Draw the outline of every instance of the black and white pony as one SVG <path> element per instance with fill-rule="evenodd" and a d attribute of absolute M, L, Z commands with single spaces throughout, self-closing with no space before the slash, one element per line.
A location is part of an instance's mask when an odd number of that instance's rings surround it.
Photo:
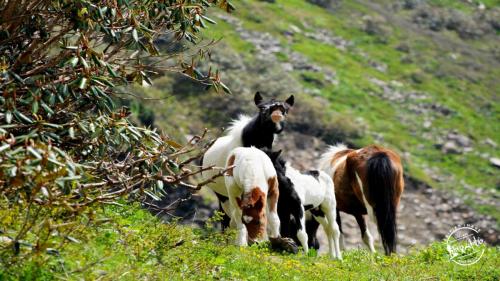
<path fill-rule="evenodd" d="M 253 146 L 257 148 L 266 148 L 271 149 L 276 135 L 284 130 L 286 116 L 289 110 L 294 105 L 294 96 L 292 95 L 284 101 L 277 101 L 273 99 L 269 101 L 264 101 L 261 95 L 258 91 L 254 97 L 254 101 L 259 110 L 255 116 L 251 117 L 241 115 L 237 120 L 233 121 L 232 125 L 228 130 L 226 135 L 217 139 L 213 145 L 207 150 L 203 157 L 202 166 L 207 167 L 213 166 L 218 167 L 225 167 L 226 161 L 230 151 L 238 147 L 248 147 Z M 229 204 L 227 191 L 224 183 L 224 179 L 219 177 L 212 183 L 208 185 L 215 193 L 219 199 L 220 207 L 227 215 L 229 211 Z M 222 227 L 225 228 L 229 226 L 229 217 L 226 215 L 222 223 Z M 212 177 L 216 171 L 209 170 L 203 173 L 203 176 Z"/>
<path fill-rule="evenodd" d="M 342 259 L 339 243 L 340 231 L 336 221 L 336 203 L 334 185 L 331 177 L 322 171 L 312 170 L 302 173 L 290 166 L 280 155 L 281 151 L 276 152 L 266 151 L 272 161 L 278 177 L 279 196 L 278 201 L 278 215 L 280 219 L 281 227 L 281 233 L 283 237 L 296 237 L 299 241 L 303 248 L 306 254 L 308 251 L 308 235 L 306 231 L 306 224 L 305 211 L 309 212 L 314 219 L 324 227 L 328 241 L 330 257 L 335 258 Z"/>

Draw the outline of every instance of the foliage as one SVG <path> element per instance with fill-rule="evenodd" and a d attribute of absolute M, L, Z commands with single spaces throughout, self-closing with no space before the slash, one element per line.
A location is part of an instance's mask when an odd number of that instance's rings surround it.
<path fill-rule="evenodd" d="M 414 248 L 405 256 L 394 255 L 387 257 L 379 253 L 373 255 L 363 249 L 344 251 L 342 261 L 334 261 L 324 255 L 316 256 L 313 252 L 310 256 L 283 254 L 270 251 L 267 244 L 256 245 L 246 248 L 238 248 L 232 244 L 236 233 L 223 234 L 208 227 L 200 230 L 195 230 L 175 224 L 165 224 L 138 206 L 108 206 L 96 211 L 96 218 L 112 220 L 110 224 L 96 226 L 98 231 L 88 231 L 84 232 L 90 242 L 86 244 L 72 243 L 60 256 L 40 257 L 8 269 L 0 268 L 0 280 L 50 280 L 62 278 L 72 280 L 82 279 L 121 280 L 300 280 L 420 280 L 424 279 L 437 280 L 496 280 L 500 273 L 498 264 L 500 252 L 498 248 L 486 247 L 484 255 L 475 265 L 461 266 L 450 261 L 444 242 L 438 242 L 424 248 Z"/>
<path fill-rule="evenodd" d="M 68 241 L 78 241 L 69 234 L 77 232 L 94 223 L 94 210 L 88 207 L 103 203 L 113 203 L 116 198 L 132 194 L 134 199 L 142 199 L 146 194 L 154 198 L 161 194 L 164 184 L 179 185 L 196 189 L 205 183 L 191 184 L 187 182 L 189 177 L 200 172 L 199 168 L 189 166 L 191 161 L 200 156 L 208 144 L 203 135 L 193 137 L 188 143 L 181 145 L 154 130 L 134 126 L 127 118 L 130 113 L 126 107 L 118 108 L 114 101 L 123 97 L 118 86 L 134 83 L 151 84 L 151 76 L 167 71 L 182 74 L 214 88 L 227 90 L 218 72 L 203 74 L 196 68 L 196 62 L 207 55 L 207 50 L 198 48 L 198 33 L 212 20 L 204 15 L 208 7 L 216 5 L 229 12 L 234 8 L 227 0 L 110 1 L 59 0 L 21 1 L 0 1 L 0 208 L 15 210 L 0 218 L 0 239 L 5 242 L 0 251 L 1 264 L 13 264 L 28 255 L 46 252 L 54 254 Z M 171 45 L 190 41 L 192 49 L 180 48 L 161 54 L 155 43 L 158 38 Z M 168 62 L 168 67 L 157 67 L 159 61 Z"/>

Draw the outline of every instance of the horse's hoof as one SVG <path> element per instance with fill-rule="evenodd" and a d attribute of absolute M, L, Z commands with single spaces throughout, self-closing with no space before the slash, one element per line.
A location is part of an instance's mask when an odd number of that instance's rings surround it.
<path fill-rule="evenodd" d="M 293 239 L 285 237 L 279 237 L 277 238 L 270 238 L 271 246 L 273 250 L 280 251 L 285 251 L 290 253 L 297 254 L 298 252 L 298 246 L 293 240 Z"/>

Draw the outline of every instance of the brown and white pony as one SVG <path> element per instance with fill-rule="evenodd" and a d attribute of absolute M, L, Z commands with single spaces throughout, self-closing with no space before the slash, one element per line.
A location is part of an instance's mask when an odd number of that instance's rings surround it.
<path fill-rule="evenodd" d="M 349 149 L 343 143 L 329 148 L 321 157 L 320 167 L 333 178 L 338 210 L 353 215 L 359 225 L 364 243 L 374 252 L 373 238 L 368 229 L 363 215 L 368 214 L 371 220 L 377 225 L 384 250 L 387 255 L 396 252 L 397 235 L 396 216 L 397 208 L 404 188 L 403 169 L 400 158 L 397 153 L 385 148 L 375 145 L 371 145 L 357 150 Z M 337 222 L 342 232 L 340 216 L 337 214 Z"/>
<path fill-rule="evenodd" d="M 248 246 L 248 240 L 256 242 L 266 240 L 267 238 L 276 239 L 280 237 L 280 222 L 277 210 L 279 191 L 276 171 L 269 157 L 262 151 L 254 147 L 239 147 L 234 149 L 230 152 L 226 162 L 227 173 L 224 178 L 226 187 L 229 204 L 227 211 L 231 218 L 230 225 L 237 229 L 238 235 L 235 243 L 240 246 Z"/>

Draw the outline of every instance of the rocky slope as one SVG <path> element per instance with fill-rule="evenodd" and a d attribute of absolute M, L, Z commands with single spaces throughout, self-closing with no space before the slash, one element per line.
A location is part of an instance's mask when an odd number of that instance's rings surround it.
<path fill-rule="evenodd" d="M 277 142 L 297 168 L 313 167 L 317 156 L 327 145 L 342 141 L 354 147 L 376 142 L 398 150 L 403 157 L 407 179 L 401 206 L 399 230 L 402 251 L 415 244 L 425 244 L 444 237 L 455 225 L 471 223 L 479 227 L 484 238 L 492 244 L 498 244 L 499 192 L 500 177 L 495 162 L 498 157 L 499 129 L 498 80 L 494 77 L 499 74 L 498 37 L 493 30 L 498 27 L 494 15 L 499 9 L 488 4 L 484 9 L 461 2 L 455 6 L 438 6 L 432 1 L 400 1 L 397 5 L 389 1 L 372 2 L 368 1 L 313 1 L 327 3 L 327 10 L 299 1 L 244 1 L 235 15 L 212 15 L 219 21 L 209 36 L 223 39 L 212 50 L 211 60 L 202 68 L 217 67 L 222 71 L 224 80 L 233 91 L 234 95 L 202 94 L 203 87 L 181 78 L 168 76 L 157 79 L 154 88 L 136 90 L 152 98 L 170 97 L 167 101 L 143 102 L 139 115 L 147 111 L 151 113 L 154 125 L 179 138 L 199 132 L 206 126 L 216 131 L 240 113 L 253 113 L 252 95 L 257 90 L 279 97 L 296 94 L 297 105 L 289 116 L 290 121 L 286 131 Z M 179 217 L 191 213 L 187 222 L 203 222 L 215 206 L 213 202 L 195 195 L 191 201 L 186 201 Z M 361 243 L 355 221 L 344 215 L 348 246 L 355 247 Z M 455 12 L 460 15 L 458 22 L 449 22 Z"/>

